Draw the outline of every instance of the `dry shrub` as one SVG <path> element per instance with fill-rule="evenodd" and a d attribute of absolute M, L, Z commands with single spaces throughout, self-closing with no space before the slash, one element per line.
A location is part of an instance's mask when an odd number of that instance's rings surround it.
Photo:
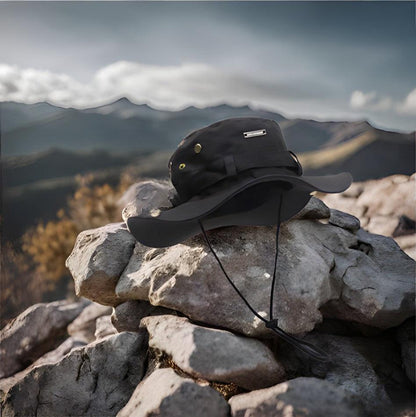
<path fill-rule="evenodd" d="M 0 290 L 0 326 L 4 327 L 9 319 L 14 318 L 16 311 L 19 313 L 31 305 L 42 301 L 42 294 L 46 291 L 45 284 L 33 267 L 32 261 L 29 256 L 21 251 L 16 250 L 9 242 L 2 246 L 0 259 L 1 265 Z"/>
<path fill-rule="evenodd" d="M 65 261 L 73 248 L 77 235 L 83 230 L 99 227 L 109 223 L 121 221 L 121 211 L 117 201 L 133 180 L 126 176 L 122 177 L 118 186 L 112 188 L 109 184 L 99 185 L 92 185 L 94 176 L 77 176 L 78 187 L 73 196 L 68 199 L 68 208 L 57 211 L 57 220 L 52 220 L 45 224 L 40 223 L 26 232 L 23 237 L 23 251 L 30 256 L 36 266 L 36 271 L 43 276 L 48 283 L 48 288 L 55 283 L 68 272 L 65 266 Z"/>

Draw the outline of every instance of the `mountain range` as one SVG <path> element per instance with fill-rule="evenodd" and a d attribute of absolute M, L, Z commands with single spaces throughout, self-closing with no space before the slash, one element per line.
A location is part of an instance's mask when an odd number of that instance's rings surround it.
<path fill-rule="evenodd" d="M 63 108 L 47 103 L 26 104 L 11 102 L 0 102 L 3 189 L 4 193 L 3 214 L 5 221 L 3 234 L 18 237 L 27 227 L 41 218 L 48 220 L 64 205 L 67 197 L 76 187 L 75 175 L 91 172 L 102 182 L 116 183 L 121 171 L 130 165 L 139 176 L 167 177 L 167 161 L 181 139 L 194 130 L 228 117 L 263 117 L 276 120 L 280 125 L 288 147 L 298 155 L 306 175 L 322 175 L 345 171 L 351 172 L 355 181 L 378 178 L 397 173 L 410 174 L 415 171 L 415 132 L 409 133 L 391 132 L 375 128 L 366 121 L 322 121 L 299 119 L 289 119 L 277 113 L 245 106 L 235 107 L 224 104 L 206 108 L 188 107 L 179 111 L 157 110 L 145 104 L 136 104 L 124 97 L 114 102 L 101 106 L 85 109 Z"/>

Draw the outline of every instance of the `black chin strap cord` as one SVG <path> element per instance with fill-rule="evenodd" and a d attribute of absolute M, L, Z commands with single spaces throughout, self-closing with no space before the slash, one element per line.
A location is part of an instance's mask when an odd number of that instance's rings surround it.
<path fill-rule="evenodd" d="M 269 320 L 266 319 L 262 316 L 252 307 L 244 296 L 229 277 L 217 255 L 214 251 L 210 243 L 201 221 L 202 220 L 198 220 L 200 227 L 206 242 L 218 263 L 228 281 L 253 314 L 258 318 L 265 323 L 266 327 L 270 329 L 278 335 L 284 340 L 315 359 L 319 361 L 326 362 L 329 360 L 325 351 L 295 336 L 288 334 L 278 326 L 278 320 L 273 318 L 273 308 L 274 294 L 276 279 L 276 270 L 278 254 L 278 240 L 280 228 L 280 217 L 282 198 L 280 198 L 278 210 L 278 218 L 277 218 L 275 259 L 272 283 L 271 286 Z"/>

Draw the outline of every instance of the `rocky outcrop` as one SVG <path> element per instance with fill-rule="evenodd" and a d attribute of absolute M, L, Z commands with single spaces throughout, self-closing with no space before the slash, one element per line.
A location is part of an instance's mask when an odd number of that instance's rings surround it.
<path fill-rule="evenodd" d="M 368 233 L 361 229 L 355 232 L 350 230 L 355 221 L 354 217 L 345 228 L 312 220 L 295 220 L 282 224 L 279 245 L 279 265 L 275 298 L 275 315 L 283 329 L 292 333 L 310 332 L 322 319 L 322 312 L 328 317 L 354 321 L 381 328 L 395 327 L 414 314 L 413 302 L 414 292 L 414 261 L 401 251 L 393 239 Z M 270 333 L 262 323 L 252 315 L 227 281 L 214 258 L 199 235 L 187 241 L 167 248 L 149 249 L 138 243 L 128 264 L 121 276 L 116 287 L 116 293 L 121 298 L 148 300 L 153 304 L 176 310 L 195 320 L 251 335 L 266 335 Z M 236 227 L 209 231 L 216 251 L 226 270 L 242 293 L 250 296 L 250 303 L 260 312 L 267 311 L 273 264 L 273 249 L 274 227 Z"/>
<path fill-rule="evenodd" d="M 147 346 L 145 337 L 143 333 L 134 333 L 124 332 L 73 350 L 56 364 L 47 364 L 35 368 L 9 390 L 3 404 L 3 417 L 32 416 L 42 417 L 59 416 L 69 417 L 74 416 L 114 416 L 127 402 L 143 375 L 144 369 L 145 354 Z"/>
<path fill-rule="evenodd" d="M 183 378 L 176 374 L 173 369 L 158 369 L 137 386 L 127 405 L 117 414 L 117 417 L 225 417 L 229 416 L 229 406 L 222 396 L 212 388 L 206 384 L 199 384 L 188 378 Z"/>
<path fill-rule="evenodd" d="M 126 226 L 122 223 L 113 223 L 97 229 L 87 230 L 80 233 L 77 239 L 73 250 L 66 262 L 66 264 L 74 278 L 75 282 L 75 288 L 77 296 L 85 296 L 90 299 L 104 305 L 114 306 L 124 301 L 115 295 L 114 290 L 120 276 L 128 262 L 134 248 L 135 240 L 133 236 L 127 231 Z"/>
<path fill-rule="evenodd" d="M 412 377 L 414 373 L 414 261 L 403 252 L 392 238 L 370 233 L 361 227 L 359 214 L 353 216 L 312 197 L 303 210 L 281 226 L 274 315 L 282 328 L 318 346 L 328 354 L 329 362 L 318 362 L 277 337 L 252 314 L 227 281 L 200 234 L 169 248 L 150 248 L 134 241 L 123 224 L 113 224 L 81 234 L 67 263 L 73 274 L 78 293 L 104 305 L 91 304 L 64 326 L 72 336 L 65 341 L 55 341 L 52 348 L 60 346 L 12 376 L 0 380 L 3 416 L 202 416 L 307 416 L 401 417 L 414 408 Z M 273 272 L 275 227 L 233 227 L 207 231 L 215 250 L 234 283 L 262 316 L 268 317 L 271 277 Z M 135 200 L 127 204 L 123 217 L 146 212 L 156 205 L 168 205 L 170 189 L 167 182 L 146 181 L 129 189 Z M 364 191 L 352 186 L 350 199 L 355 199 Z"/>
<path fill-rule="evenodd" d="M 369 232 L 394 237 L 403 250 L 414 259 L 416 259 L 416 235 L 413 226 L 415 220 L 414 195 L 416 184 L 416 173 L 411 176 L 401 175 L 394 175 L 380 179 L 353 183 L 344 193 L 331 194 L 316 193 L 316 196 L 332 208 L 347 212 L 357 217 L 361 222 L 361 226 Z"/>
<path fill-rule="evenodd" d="M 146 327 L 149 334 L 149 347 L 163 352 L 168 355 L 179 368 L 195 378 L 201 378 L 207 380 L 234 384 L 249 390 L 267 387 L 284 380 L 285 374 L 284 368 L 276 360 L 269 348 L 257 340 L 235 335 L 228 331 L 203 327 L 192 324 L 187 318 L 171 316 L 157 316 L 144 318 L 141 323 Z"/>
<path fill-rule="evenodd" d="M 317 417 L 327 416 L 350 417 L 364 417 L 365 415 L 356 397 L 349 394 L 329 382 L 314 378 L 308 378 L 300 377 L 277 385 L 273 387 L 255 391 L 245 394 L 237 395 L 230 399 L 231 413 L 232 417 L 296 417 L 300 416 Z"/>
<path fill-rule="evenodd" d="M 86 300 L 75 303 L 70 303 L 66 301 L 58 301 L 51 303 L 41 303 L 31 306 L 16 318 L 9 323 L 0 333 L 0 379 L 9 376 L 23 369 L 28 366 L 45 353 L 57 347 L 62 340 L 66 335 L 66 328 L 68 324 L 76 318 L 87 304 Z"/>

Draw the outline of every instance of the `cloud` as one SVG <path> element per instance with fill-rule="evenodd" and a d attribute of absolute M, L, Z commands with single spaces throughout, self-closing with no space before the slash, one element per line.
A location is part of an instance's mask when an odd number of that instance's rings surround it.
<path fill-rule="evenodd" d="M 137 103 L 147 103 L 157 108 L 177 110 L 188 105 L 207 106 L 226 102 L 233 105 L 264 103 L 279 107 L 286 100 L 309 100 L 323 95 L 320 86 L 301 86 L 299 82 L 279 82 L 275 80 L 264 80 L 242 73 L 228 72 L 205 64 L 188 62 L 175 66 L 158 66 L 126 61 L 119 61 L 97 70 L 90 83 L 81 83 L 66 74 L 58 74 L 45 70 L 28 68 L 22 69 L 16 66 L 0 65 L 0 101 L 7 100 L 30 103 L 45 101 L 66 107 L 70 106 L 82 108 L 103 104 L 125 95 Z"/>
<path fill-rule="evenodd" d="M 410 115 L 416 115 L 416 88 L 410 92 L 404 100 L 404 101 L 397 106 L 397 109 L 399 113 Z"/>
<path fill-rule="evenodd" d="M 351 95 L 350 102 L 350 106 L 354 109 L 363 109 L 379 111 L 385 111 L 390 110 L 393 106 L 393 101 L 390 97 L 386 96 L 379 96 L 377 92 L 372 91 L 367 93 L 365 93 L 359 90 L 355 90 Z"/>

